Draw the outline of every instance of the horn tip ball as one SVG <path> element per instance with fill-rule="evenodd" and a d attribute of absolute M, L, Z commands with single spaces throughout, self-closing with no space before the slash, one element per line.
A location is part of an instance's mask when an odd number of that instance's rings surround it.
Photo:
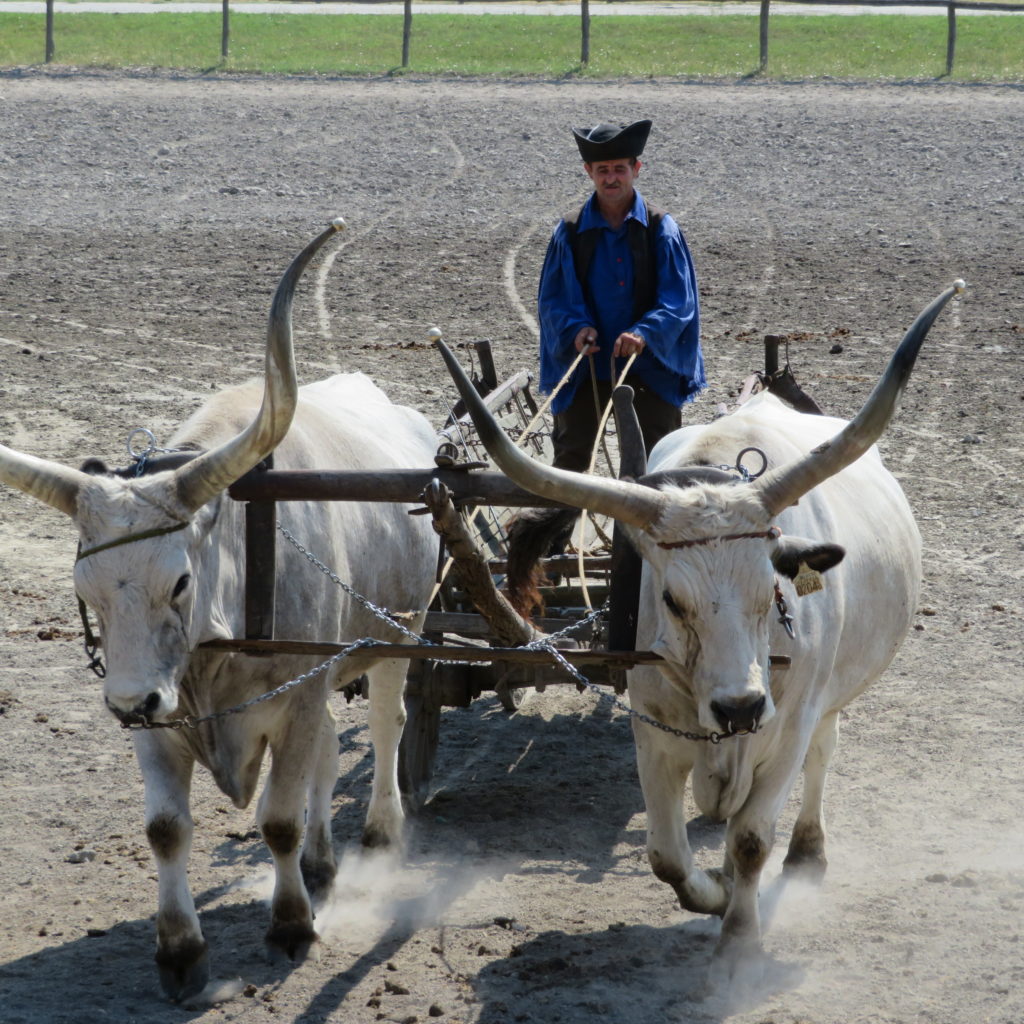
<path fill-rule="evenodd" d="M 342 230 L 346 227 L 346 223 L 343 217 L 339 216 L 332 219 L 330 226 L 337 232 Z"/>
<path fill-rule="evenodd" d="M 967 285 L 963 279 L 959 278 L 953 282 L 953 288 L 957 294 L 962 294 L 965 292 Z"/>

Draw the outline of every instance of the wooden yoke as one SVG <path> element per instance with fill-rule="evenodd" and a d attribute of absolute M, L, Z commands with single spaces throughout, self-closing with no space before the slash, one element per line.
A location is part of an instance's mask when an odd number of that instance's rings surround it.
<path fill-rule="evenodd" d="M 461 515 L 455 508 L 450 490 L 436 478 L 423 491 L 422 498 L 432 517 L 434 530 L 443 538 L 446 547 L 453 559 L 453 570 L 476 608 L 487 621 L 500 645 L 508 647 L 516 647 L 530 642 L 541 634 L 519 615 L 496 586 L 487 560 L 474 542 Z"/>

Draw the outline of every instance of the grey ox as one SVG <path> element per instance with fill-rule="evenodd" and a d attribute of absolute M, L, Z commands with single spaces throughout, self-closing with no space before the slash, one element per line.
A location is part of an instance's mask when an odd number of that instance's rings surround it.
<path fill-rule="evenodd" d="M 191 459 L 167 457 L 175 467 L 162 469 L 159 458 L 143 476 L 108 471 L 94 459 L 86 473 L 0 447 L 0 479 L 69 515 L 79 530 L 81 553 L 75 569 L 75 588 L 98 618 L 107 663 L 105 704 L 125 725 L 148 726 L 198 719 L 261 695 L 315 666 L 308 657 L 253 658 L 198 648 L 206 640 L 243 636 L 244 512 L 224 491 L 272 451 L 277 469 L 432 467 L 436 433 L 419 413 L 394 405 L 362 374 L 343 374 L 297 389 L 292 351 L 291 308 L 294 288 L 315 251 L 342 225 L 340 219 L 305 248 L 281 278 L 269 319 L 265 378 L 215 395 L 178 430 L 169 446 L 197 454 Z M 158 866 L 157 960 L 163 989 L 176 1000 L 201 991 L 209 978 L 208 953 L 186 876 L 193 826 L 188 802 L 194 763 L 207 767 L 221 790 L 241 809 L 251 802 L 267 748 L 272 762 L 258 806 L 258 822 L 274 861 L 276 875 L 267 943 L 296 960 L 316 942 L 311 903 L 327 895 L 336 870 L 331 838 L 331 799 L 337 776 L 338 737 L 327 702 L 329 691 L 368 670 L 370 680 L 369 724 L 376 765 L 363 842 L 372 845 L 400 842 L 403 818 L 397 778 L 397 751 L 404 721 L 405 660 L 367 660 L 366 651 L 251 709 L 180 728 L 139 728 L 132 737 L 145 785 L 145 829 Z M 356 590 L 381 606 L 414 613 L 407 624 L 419 630 L 432 585 L 436 550 L 431 526 L 399 505 L 288 502 L 278 506 L 280 523 Z M 403 639 L 283 543 L 277 546 L 276 628 L 283 637 L 314 640 Z"/>
<path fill-rule="evenodd" d="M 777 820 L 803 766 L 803 795 L 784 866 L 820 878 L 826 865 L 822 799 L 827 768 L 836 744 L 839 711 L 884 673 L 913 620 L 921 575 L 921 542 L 914 518 L 900 487 L 873 447 L 890 420 L 929 327 L 949 298 L 964 286 L 958 281 L 918 316 L 862 410 L 851 422 L 795 412 L 767 392 L 707 426 L 688 426 L 665 437 L 652 451 L 648 473 L 637 481 L 597 478 L 542 466 L 514 447 L 490 417 L 447 349 L 439 345 L 490 455 L 510 479 L 538 495 L 612 516 L 621 523 L 643 560 L 637 647 L 660 653 L 663 662 L 631 670 L 628 685 L 631 706 L 675 733 L 633 718 L 639 775 L 647 811 L 647 853 L 655 875 L 672 886 L 683 909 L 724 918 L 710 970 L 713 985 L 757 973 L 761 943 L 757 885 L 774 841 Z M 722 870 L 697 868 L 687 838 L 683 788 L 690 777 L 698 809 L 727 825 Z M 743 448 L 763 451 L 768 469 L 751 483 L 730 470 Z M 790 668 L 770 679 L 770 653 L 791 657 Z M 793 638 L 779 622 L 783 602 L 795 613 Z M 797 600 L 793 579 L 812 591 L 828 570 L 824 589 Z"/>

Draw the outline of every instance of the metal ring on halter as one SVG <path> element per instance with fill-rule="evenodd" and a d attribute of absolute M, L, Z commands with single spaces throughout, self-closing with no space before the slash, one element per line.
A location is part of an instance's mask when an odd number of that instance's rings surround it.
<path fill-rule="evenodd" d="M 157 450 L 156 438 L 152 431 L 144 427 L 137 427 L 129 432 L 126 443 L 127 450 L 130 457 L 137 462 L 144 458 L 148 455 Z M 136 451 L 133 447 L 132 440 L 136 434 L 143 434 L 148 440 L 148 446 L 144 449 L 140 451 Z"/>
<path fill-rule="evenodd" d="M 768 460 L 766 453 L 762 450 L 756 447 L 747 447 L 740 451 L 737 457 L 735 466 L 736 470 L 745 480 L 750 481 L 755 480 L 764 473 L 767 468 Z M 754 453 L 761 457 L 762 464 L 758 472 L 752 473 L 745 468 L 742 464 L 744 456 L 749 453 Z"/>

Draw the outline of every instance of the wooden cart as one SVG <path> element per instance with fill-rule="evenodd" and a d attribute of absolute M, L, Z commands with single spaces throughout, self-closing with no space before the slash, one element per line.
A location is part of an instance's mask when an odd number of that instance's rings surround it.
<path fill-rule="evenodd" d="M 564 683 L 583 686 L 546 651 L 525 646 L 539 632 L 556 635 L 585 619 L 584 628 L 559 641 L 560 655 L 594 684 L 606 684 L 622 694 L 627 668 L 660 659 L 651 652 L 634 650 L 641 563 L 614 527 L 609 543 L 545 561 L 556 582 L 543 589 L 545 612 L 530 628 L 510 610 L 499 592 L 505 565 L 505 526 L 515 509 L 555 505 L 521 489 L 499 473 L 489 471 L 470 421 L 456 404 L 442 430 L 435 468 L 371 473 L 351 471 L 274 471 L 269 460 L 230 487 L 231 498 L 246 502 L 246 637 L 211 642 L 207 646 L 254 654 L 304 653 L 327 658 L 343 649 L 344 644 L 292 640 L 274 635 L 274 572 L 276 553 L 276 502 L 292 500 L 350 500 L 412 503 L 432 517 L 440 542 L 437 588 L 424 625 L 425 644 L 392 644 L 378 650 L 383 654 L 411 659 L 406 701 L 408 717 L 400 751 L 400 777 L 404 796 L 413 809 L 426 798 L 438 743 L 442 708 L 467 706 L 484 693 L 493 693 L 509 713 L 519 708 L 525 689 Z M 550 424 L 531 395 L 531 376 L 524 371 L 498 383 L 487 343 L 470 346 L 480 363 L 473 380 L 497 419 L 517 438 L 529 426 L 523 443 L 539 458 L 550 457 Z M 620 430 L 619 474 L 643 473 L 643 443 L 627 395 L 617 395 Z M 766 337 L 766 373 L 756 375 L 757 382 L 800 402 L 807 411 L 813 403 L 797 388 L 787 367 L 780 372 L 777 365 L 778 338 Z M 348 696 L 364 693 L 364 683 L 347 686 Z M 744 392 L 759 386 L 751 377 Z"/>

